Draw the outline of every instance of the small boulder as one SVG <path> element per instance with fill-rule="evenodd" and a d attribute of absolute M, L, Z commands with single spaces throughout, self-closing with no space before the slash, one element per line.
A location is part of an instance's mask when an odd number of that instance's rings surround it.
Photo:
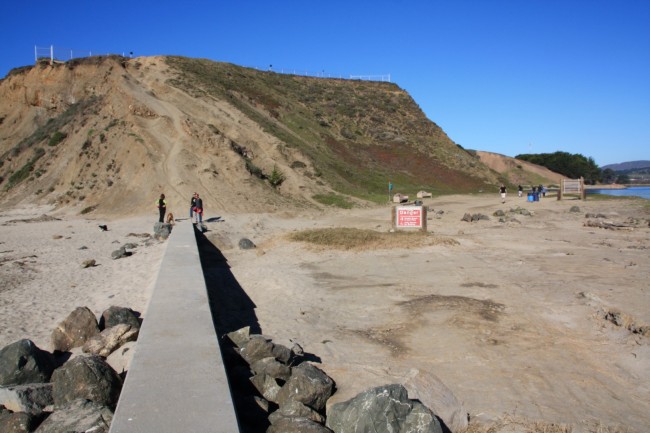
<path fill-rule="evenodd" d="M 263 373 L 258 374 L 250 378 L 251 382 L 260 394 L 267 400 L 276 403 L 278 402 L 277 396 L 281 388 L 273 377 Z"/>
<path fill-rule="evenodd" d="M 135 349 L 137 343 L 133 341 L 121 345 L 118 349 L 114 351 L 107 357 L 106 362 L 122 377 L 129 369 L 130 365 Z"/>
<path fill-rule="evenodd" d="M 246 238 L 241 238 L 238 244 L 240 249 L 252 249 L 256 248 L 256 246 L 250 239 Z"/>
<path fill-rule="evenodd" d="M 84 260 L 82 263 L 82 268 L 96 267 L 96 261 L 93 259 L 87 259 L 89 260 Z"/>
<path fill-rule="evenodd" d="M 250 328 L 251 327 L 247 326 L 235 331 L 233 331 L 227 334 L 228 338 L 239 348 L 243 348 L 247 344 L 250 339 Z"/>
<path fill-rule="evenodd" d="M 0 350 L 0 385 L 16 385 L 41 382 L 47 382 L 50 378 L 54 367 L 51 355 L 47 352 L 40 349 L 30 340 L 23 339 L 6 346 Z"/>
<path fill-rule="evenodd" d="M 86 399 L 111 408 L 115 408 L 122 386 L 122 380 L 112 368 L 99 356 L 93 355 L 89 356 L 79 356 L 69 361 L 52 373 L 53 394 L 55 409 L 63 407 L 77 399 Z"/>
<path fill-rule="evenodd" d="M 575 206 L 571 206 L 571 209 L 570 207 L 569 212 L 574 213 L 580 213 L 581 211 L 579 207 L 574 205 Z"/>
<path fill-rule="evenodd" d="M 292 350 L 281 344 L 274 343 L 272 352 L 275 359 L 284 364 L 288 364 L 292 359 L 294 354 Z"/>
<path fill-rule="evenodd" d="M 247 343 L 240 349 L 240 354 L 245 361 L 250 365 L 263 358 L 269 357 L 273 357 L 273 343 L 265 337 L 261 335 L 252 335 Z"/>
<path fill-rule="evenodd" d="M 168 223 L 166 223 L 156 222 L 154 226 L 154 238 L 158 240 L 165 240 L 170 236 L 172 229 L 172 225 Z"/>
<path fill-rule="evenodd" d="M 112 306 L 103 312 L 99 322 L 99 326 L 102 330 L 121 324 L 128 324 L 134 329 L 139 329 L 141 325 L 136 313 L 132 309 L 124 307 Z"/>
<path fill-rule="evenodd" d="M 95 335 L 99 334 L 99 329 L 96 317 L 92 311 L 86 307 L 78 307 L 63 321 L 59 323 L 57 327 L 53 332 L 51 336 L 52 346 L 54 350 L 63 352 L 68 351 L 74 347 L 83 346 L 88 339 Z"/>
<path fill-rule="evenodd" d="M 115 260 L 131 256 L 132 254 L 131 252 L 127 251 L 126 247 L 122 246 L 117 250 L 113 251 L 111 254 L 112 259 Z"/>
<path fill-rule="evenodd" d="M 83 352 L 101 356 L 103 357 L 107 357 L 115 350 L 127 342 L 134 341 L 136 340 L 139 332 L 139 328 L 133 328 L 128 324 L 120 324 L 106 329 L 99 334 L 92 337 L 84 344 L 82 348 Z"/>
<path fill-rule="evenodd" d="M 275 379 L 279 379 L 285 381 L 289 379 L 291 375 L 291 367 L 288 366 L 280 362 L 273 357 L 267 357 L 259 360 L 250 365 L 253 372 L 257 374 L 265 374 Z"/>
<path fill-rule="evenodd" d="M 279 409 L 272 413 L 269 417 L 269 421 L 273 424 L 279 422 L 281 418 L 305 418 L 323 425 L 326 419 L 321 414 L 299 402 L 290 399 L 285 405 L 279 407 Z"/>

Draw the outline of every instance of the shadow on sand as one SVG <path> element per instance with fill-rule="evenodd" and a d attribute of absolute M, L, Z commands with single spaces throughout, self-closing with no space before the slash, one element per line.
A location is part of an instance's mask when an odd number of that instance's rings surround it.
<path fill-rule="evenodd" d="M 264 433 L 269 426 L 268 415 L 257 402 L 254 396 L 259 395 L 249 380 L 251 373 L 247 365 L 235 350 L 231 341 L 225 336 L 228 333 L 249 325 L 251 334 L 262 334 L 261 329 L 256 316 L 254 303 L 242 288 L 230 270 L 227 260 L 220 250 L 207 239 L 200 231 L 194 228 L 211 309 L 212 317 L 222 354 L 240 427 L 241 433 Z"/>

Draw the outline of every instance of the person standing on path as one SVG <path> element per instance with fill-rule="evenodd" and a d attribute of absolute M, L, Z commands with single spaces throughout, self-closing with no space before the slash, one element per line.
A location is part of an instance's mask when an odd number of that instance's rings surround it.
<path fill-rule="evenodd" d="M 164 222 L 164 218 L 166 213 L 166 206 L 165 195 L 161 194 L 159 199 L 156 202 L 159 212 L 159 222 L 162 223 Z"/>
<path fill-rule="evenodd" d="M 196 205 L 196 201 L 197 193 L 195 192 L 192 197 L 191 199 L 190 212 L 189 211 L 190 220 L 192 220 L 193 219 L 193 215 L 194 209 Z"/>
<path fill-rule="evenodd" d="M 523 187 L 520 185 L 518 185 L 518 197 L 522 197 L 523 193 Z"/>
<path fill-rule="evenodd" d="M 203 205 L 202 199 L 200 197 L 198 193 L 196 194 L 194 211 L 196 215 L 197 224 L 198 223 L 202 223 Z"/>
<path fill-rule="evenodd" d="M 505 186 L 502 184 L 501 183 L 500 190 L 500 194 L 502 199 L 502 203 L 505 203 L 506 195 L 507 191 Z"/>

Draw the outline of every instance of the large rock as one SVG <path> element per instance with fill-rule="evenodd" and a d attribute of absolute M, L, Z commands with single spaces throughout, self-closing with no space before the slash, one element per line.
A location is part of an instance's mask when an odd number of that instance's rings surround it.
<path fill-rule="evenodd" d="M 279 379 L 286 382 L 290 378 L 291 374 L 291 367 L 288 366 L 278 361 L 273 357 L 267 357 L 259 360 L 250 365 L 252 371 L 257 374 L 265 374 L 275 379 Z"/>
<path fill-rule="evenodd" d="M 281 389 L 275 379 L 270 376 L 263 374 L 257 374 L 250 378 L 251 382 L 262 396 L 267 400 L 276 403 L 278 402 L 277 396 Z"/>
<path fill-rule="evenodd" d="M 43 417 L 32 414 L 23 412 L 11 412 L 7 410 L 3 410 L 1 405 L 0 408 L 0 432 L 7 433 L 29 433 L 33 432 L 40 422 Z"/>
<path fill-rule="evenodd" d="M 321 414 L 299 402 L 290 399 L 285 405 L 281 406 L 269 416 L 269 421 L 273 424 L 281 422 L 283 418 L 304 418 L 322 424 L 324 423 L 325 419 Z"/>
<path fill-rule="evenodd" d="M 402 385 L 393 384 L 367 390 L 346 402 L 338 403 L 329 408 L 326 425 L 336 433 L 442 433 L 442 428 L 435 415 L 417 400 L 409 400 L 406 389 Z"/>
<path fill-rule="evenodd" d="M 325 407 L 327 399 L 331 396 L 334 388 L 334 381 L 322 371 L 309 363 L 305 362 L 292 368 L 291 376 L 281 389 L 277 397 L 279 406 L 283 406 L 289 404 L 289 400 L 294 400 L 304 404 L 318 411 L 322 411 Z"/>
<path fill-rule="evenodd" d="M 107 357 L 115 350 L 124 344 L 128 342 L 136 340 L 139 332 L 139 328 L 134 328 L 129 324 L 119 324 L 117 325 L 106 329 L 99 334 L 94 336 L 83 345 L 83 352 L 98 355 L 103 357 Z"/>
<path fill-rule="evenodd" d="M 327 402 L 327 413 L 329 413 L 332 406 L 349 400 L 366 390 L 387 384 L 401 384 L 406 388 L 410 398 L 418 400 L 435 413 L 442 425 L 443 429 L 447 428 L 451 432 L 463 431 L 468 425 L 468 411 L 447 386 L 431 371 L 412 368 L 387 368 L 383 366 L 376 366 L 370 365 L 356 366 L 348 365 L 333 373 L 339 375 L 344 375 L 347 379 L 338 385 L 336 392 Z"/>
<path fill-rule="evenodd" d="M 308 419 L 304 418 L 281 418 L 273 424 L 267 429 L 266 433 L 331 433 L 332 431 L 324 426 Z"/>
<path fill-rule="evenodd" d="M 68 351 L 72 348 L 82 346 L 93 336 L 99 334 L 99 328 L 97 320 L 94 314 L 91 310 L 86 307 L 77 307 L 65 320 L 58 324 L 56 329 L 52 333 L 51 338 L 53 350 L 63 352 Z"/>
<path fill-rule="evenodd" d="M 419 401 L 437 415 L 451 432 L 456 432 L 465 430 L 468 426 L 468 411 L 447 386 L 434 374 L 416 369 L 411 369 L 407 374 L 400 375 L 403 379 L 402 383 L 407 390 L 410 397 Z"/>
<path fill-rule="evenodd" d="M 55 408 L 60 408 L 77 399 L 86 399 L 108 407 L 114 408 L 118 400 L 122 385 L 122 380 L 114 370 L 99 356 L 93 355 L 89 356 L 80 356 L 70 360 L 52 373 L 53 395 Z"/>
<path fill-rule="evenodd" d="M 0 404 L 14 412 L 25 412 L 33 414 L 39 414 L 43 412 L 45 408 L 53 404 L 52 391 L 52 383 L 31 383 L 33 384 L 20 385 L 5 387 L 0 387 Z M 4 431 L 0 428 L 0 432 Z"/>
<path fill-rule="evenodd" d="M 6 346 L 0 350 L 0 385 L 16 385 L 48 381 L 54 368 L 52 359 L 49 353 L 40 349 L 30 340 L 23 339 Z"/>
<path fill-rule="evenodd" d="M 261 359 L 269 357 L 274 357 L 273 350 L 274 345 L 270 340 L 263 336 L 259 335 L 252 335 L 241 349 L 240 354 L 245 361 L 250 365 Z"/>
<path fill-rule="evenodd" d="M 122 376 L 129 370 L 130 366 L 137 343 L 133 341 L 126 343 L 113 352 L 106 358 L 106 362 L 120 375 Z"/>
<path fill-rule="evenodd" d="M 56 410 L 36 429 L 34 433 L 58 433 L 79 432 L 108 433 L 113 416 L 113 411 L 109 408 L 95 402 L 80 399 L 72 402 Z"/>
<path fill-rule="evenodd" d="M 248 343 L 250 339 L 250 326 L 245 327 L 238 329 L 240 330 L 233 331 L 227 334 L 228 338 L 240 349 L 244 347 Z"/>
<path fill-rule="evenodd" d="M 273 355 L 275 359 L 284 364 L 288 364 L 294 356 L 294 354 L 291 349 L 281 344 L 274 343 L 272 351 Z"/>
<path fill-rule="evenodd" d="M 116 306 L 112 306 L 103 312 L 99 322 L 99 326 L 102 330 L 121 324 L 128 324 L 134 329 L 139 329 L 141 325 L 139 320 L 135 312 L 129 308 Z"/>
<path fill-rule="evenodd" d="M 166 240 L 169 236 L 171 233 L 172 229 L 172 225 L 168 223 L 166 223 L 156 222 L 154 226 L 154 238 L 158 240 Z"/>

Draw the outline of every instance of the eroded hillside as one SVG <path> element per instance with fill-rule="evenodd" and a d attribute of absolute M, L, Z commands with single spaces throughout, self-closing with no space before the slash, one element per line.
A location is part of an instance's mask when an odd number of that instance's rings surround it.
<path fill-rule="evenodd" d="M 93 57 L 56 65 L 41 64 L 12 71 L 0 84 L 0 200 L 5 203 L 46 203 L 77 207 L 83 212 L 133 214 L 151 206 L 161 192 L 166 193 L 172 211 L 184 216 L 190 194 L 196 190 L 204 195 L 207 206 L 228 211 L 266 211 L 287 208 L 320 206 L 333 201 L 362 204 L 366 200 L 384 200 L 388 178 L 405 194 L 425 189 L 439 193 L 473 191 L 498 182 L 495 173 L 450 140 L 436 124 L 428 120 L 412 98 L 396 84 L 303 77 L 259 71 L 211 61 L 173 57 Z"/>

